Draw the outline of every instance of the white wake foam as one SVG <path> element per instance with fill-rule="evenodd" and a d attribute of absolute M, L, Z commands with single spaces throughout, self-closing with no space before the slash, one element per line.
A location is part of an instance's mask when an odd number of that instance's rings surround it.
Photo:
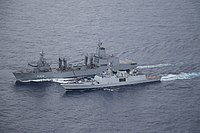
<path fill-rule="evenodd" d="M 75 79 L 76 78 L 55 78 L 51 80 L 53 82 L 62 84 L 69 83 L 73 82 Z"/>
<path fill-rule="evenodd" d="M 52 80 L 50 79 L 34 79 L 36 80 L 31 80 L 19 81 L 23 83 L 34 82 L 48 82 Z"/>
<path fill-rule="evenodd" d="M 174 74 L 170 74 L 163 76 L 162 75 L 161 81 L 168 81 L 177 80 L 186 79 L 190 79 L 198 77 L 200 77 L 200 72 L 195 72 L 197 73 L 194 72 L 192 73 L 186 73 Z"/>
<path fill-rule="evenodd" d="M 55 78 L 51 79 L 37 79 L 33 80 L 19 81 L 24 83 L 33 82 L 49 82 L 62 83 L 67 83 L 71 81 L 72 80 L 74 80 L 74 78 Z"/>
<path fill-rule="evenodd" d="M 142 69 L 153 68 L 157 68 L 170 66 L 173 64 L 156 64 L 158 65 L 153 65 L 141 66 L 137 66 L 137 68 Z"/>

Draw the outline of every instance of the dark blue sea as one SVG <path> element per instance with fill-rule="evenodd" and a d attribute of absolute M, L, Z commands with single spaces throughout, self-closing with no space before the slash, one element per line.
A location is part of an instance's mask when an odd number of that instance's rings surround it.
<path fill-rule="evenodd" d="M 0 133 L 7 133 L 103 133 L 181 133 L 200 133 L 200 0 L 90 0 L 0 0 Z M 72 62 L 83 58 L 86 53 L 94 52 L 99 40 L 103 41 L 103 46 L 107 49 L 107 53 L 120 57 L 122 59 L 130 59 L 138 63 L 138 68 L 146 74 L 163 75 L 162 81 L 158 83 L 146 84 L 91 91 L 75 92 L 67 92 L 57 83 L 37 83 L 15 84 L 15 78 L 11 72 L 26 68 L 28 62 L 38 59 L 40 53 L 43 49 L 48 60 L 52 65 L 56 65 L 59 57 L 63 57 Z"/>

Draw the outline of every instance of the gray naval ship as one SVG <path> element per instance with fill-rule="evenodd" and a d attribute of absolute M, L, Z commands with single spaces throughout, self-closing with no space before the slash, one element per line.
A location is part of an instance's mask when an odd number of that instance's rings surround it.
<path fill-rule="evenodd" d="M 96 53 L 91 53 L 86 55 L 83 63 L 73 64 L 67 63 L 66 59 L 64 57 L 63 59 L 59 58 L 58 63 L 58 68 L 52 68 L 44 56 L 44 52 L 43 51 L 40 53 L 40 57 L 38 61 L 33 64 L 29 63 L 27 64 L 33 68 L 34 69 L 27 69 L 19 71 L 13 73 L 17 81 L 23 82 L 27 82 L 37 80 L 48 81 L 52 79 L 67 78 L 86 77 L 90 76 L 94 76 L 105 71 L 109 68 L 110 68 L 111 66 L 113 71 L 124 70 L 131 70 L 137 67 L 137 63 L 133 62 L 129 60 L 121 60 L 117 57 L 110 55 L 106 54 L 106 49 L 102 46 L 102 42 L 99 42 L 97 47 L 96 49 Z"/>

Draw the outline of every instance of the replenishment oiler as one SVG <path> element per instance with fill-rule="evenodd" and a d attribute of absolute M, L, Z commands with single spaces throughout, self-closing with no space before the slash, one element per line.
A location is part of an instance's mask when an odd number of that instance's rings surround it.
<path fill-rule="evenodd" d="M 91 53 L 85 56 L 84 62 L 76 64 L 72 64 L 68 63 L 67 62 L 64 57 L 63 59 L 59 58 L 58 63 L 58 68 L 52 68 L 44 56 L 44 52 L 43 51 L 40 53 L 40 57 L 38 61 L 36 63 L 32 64 L 33 63 L 29 63 L 27 64 L 33 68 L 31 69 L 27 69 L 18 71 L 13 73 L 16 79 L 16 81 L 24 82 L 35 81 L 50 81 L 54 79 L 71 78 L 83 77 L 94 76 L 101 73 L 105 71 L 110 67 L 112 67 L 112 70 L 117 72 L 119 70 L 131 70 L 137 67 L 137 63 L 129 60 L 121 60 L 117 57 L 110 55 L 106 54 L 106 50 L 105 49 L 102 45 L 102 41 L 101 43 L 100 41 L 96 49 L 96 53 Z"/>

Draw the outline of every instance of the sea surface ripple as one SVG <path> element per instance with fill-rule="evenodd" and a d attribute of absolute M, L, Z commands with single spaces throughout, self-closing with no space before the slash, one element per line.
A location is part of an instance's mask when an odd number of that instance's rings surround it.
<path fill-rule="evenodd" d="M 61 133 L 72 132 L 101 132 L 110 132 L 114 133 L 118 132 L 155 133 L 169 132 L 184 133 L 200 133 L 200 14 L 200 2 L 197 0 L 167 0 L 163 1 L 151 0 L 136 0 L 132 1 L 128 0 L 89 0 L 85 1 L 81 0 L 31 0 L 0 0 L 0 7 L 0 98 L 0 133 L 26 133 L 57 132 Z M 81 59 L 86 53 L 94 51 L 98 40 L 103 40 L 103 45 L 107 48 L 107 53 L 115 55 L 121 58 L 127 58 L 138 62 L 139 69 L 147 74 L 163 75 L 162 82 L 153 84 L 147 84 L 92 91 L 80 92 L 66 92 L 58 83 L 39 83 L 15 84 L 15 79 L 12 72 L 26 67 L 27 62 L 37 59 L 42 49 L 45 51 L 45 55 L 52 64 L 56 66 L 59 57 L 64 57 L 69 61 L 75 61 Z"/>

